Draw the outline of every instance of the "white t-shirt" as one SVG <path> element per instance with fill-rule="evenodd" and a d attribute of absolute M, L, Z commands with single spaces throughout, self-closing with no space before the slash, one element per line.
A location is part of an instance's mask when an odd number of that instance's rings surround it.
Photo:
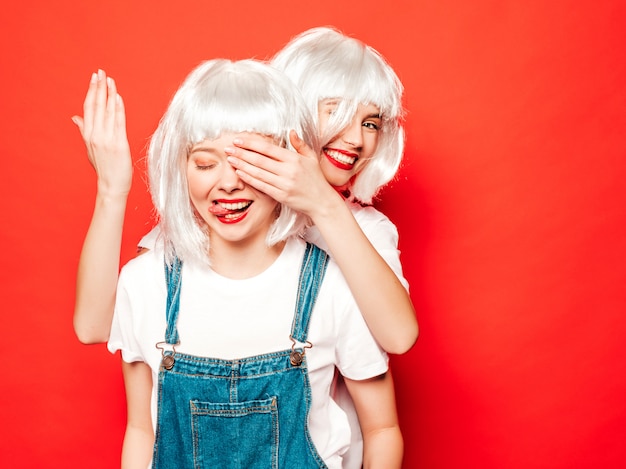
<path fill-rule="evenodd" d="M 409 285 L 407 281 L 403 276 L 402 266 L 400 260 L 400 252 L 398 249 L 398 241 L 399 237 L 397 229 L 390 219 L 381 212 L 371 206 L 365 206 L 352 202 L 346 202 L 361 229 L 376 250 L 387 263 L 403 285 L 408 291 Z M 305 239 L 314 244 L 332 254 L 316 226 L 308 227 Z"/>
<path fill-rule="evenodd" d="M 376 250 L 391 268 L 407 291 L 410 291 L 408 282 L 404 277 L 398 247 L 398 233 L 396 227 L 386 215 L 371 206 L 365 206 L 352 202 L 346 202 L 361 229 Z M 349 450 L 344 457 L 344 469 L 360 469 L 362 456 L 362 439 L 355 409 L 345 387 L 340 384 L 333 393 L 335 400 L 348 416 L 352 430 L 352 439 Z M 311 226 L 305 234 L 305 239 L 332 254 L 317 227 Z M 158 225 L 139 241 L 139 247 L 154 249 L 159 239 L 161 233 Z"/>
<path fill-rule="evenodd" d="M 346 202 L 361 229 L 376 250 L 387 263 L 408 292 L 409 286 L 408 282 L 404 277 L 398 247 L 399 236 L 396 226 L 381 212 L 371 206 L 365 206 L 352 202 Z M 143 248 L 154 249 L 161 233 L 158 224 L 140 240 L 138 246 Z M 332 254 L 316 226 L 307 228 L 305 239 Z"/>
<path fill-rule="evenodd" d="M 289 240 L 277 260 L 261 274 L 250 279 L 234 280 L 223 277 L 206 267 L 190 263 L 183 265 L 180 311 L 178 326 L 180 341 L 177 351 L 193 355 L 233 359 L 291 348 L 290 334 L 295 305 L 300 267 L 305 247 L 304 241 L 293 238 Z M 329 467 L 342 468 L 341 456 L 349 446 L 350 432 L 347 416 L 330 397 L 335 367 L 347 378 L 361 380 L 380 375 L 387 370 L 387 357 L 372 337 L 337 266 L 330 261 L 311 318 L 308 339 L 314 346 L 306 351 L 312 397 L 309 425 L 311 436 L 319 453 Z M 156 342 L 163 341 L 166 327 L 165 310 L 167 290 L 164 276 L 162 247 L 157 242 L 150 251 L 130 261 L 122 270 L 119 280 L 114 317 L 108 347 L 111 352 L 121 350 L 125 362 L 144 361 L 152 368 L 153 375 L 152 418 L 156 423 L 156 387 L 161 354 L 155 347 Z"/>

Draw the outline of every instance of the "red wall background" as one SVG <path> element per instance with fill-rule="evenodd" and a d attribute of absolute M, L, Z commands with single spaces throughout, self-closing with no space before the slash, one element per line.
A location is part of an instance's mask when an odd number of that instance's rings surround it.
<path fill-rule="evenodd" d="M 373 45 L 389 59 L 406 86 L 408 148 L 404 165 L 396 181 L 384 191 L 379 206 L 399 227 L 404 264 L 421 325 L 421 337 L 412 352 L 392 359 L 406 444 L 405 468 L 617 468 L 626 465 L 626 286 L 626 208 L 623 182 L 626 177 L 626 11 L 622 0 L 588 1 L 489 0 L 297 2 L 128 1 L 92 2 L 28 1 L 5 4 L 0 20 L 0 241 L 3 248 L 0 437 L 0 466 L 18 468 L 66 467 L 112 468 L 118 464 L 125 415 L 124 396 L 118 360 L 100 346 L 81 346 L 73 335 L 71 322 L 77 259 L 93 206 L 95 179 L 71 116 L 80 112 L 90 73 L 100 67 L 116 78 L 127 105 L 129 133 L 137 167 L 128 213 L 122 260 L 132 257 L 137 239 L 149 228 L 150 205 L 142 175 L 145 144 L 180 81 L 199 61 L 219 56 L 264 58 L 274 53 L 293 35 L 311 26 L 332 25 Z"/>

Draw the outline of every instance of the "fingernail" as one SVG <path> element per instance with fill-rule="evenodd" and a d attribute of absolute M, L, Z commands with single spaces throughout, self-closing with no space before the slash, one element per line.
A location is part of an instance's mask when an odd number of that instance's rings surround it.
<path fill-rule="evenodd" d="M 107 76 L 106 82 L 107 80 L 107 85 L 108 87 L 112 87 L 113 86 L 113 82 L 112 78 L 108 77 Z"/>
<path fill-rule="evenodd" d="M 91 85 L 92 84 L 96 83 L 98 78 L 96 73 L 94 73 L 96 72 L 92 73 L 90 81 Z"/>
<path fill-rule="evenodd" d="M 102 69 L 98 69 L 98 80 L 102 80 L 104 78 L 105 74 L 103 70 Z"/>
<path fill-rule="evenodd" d="M 243 140 L 240 138 L 236 138 L 234 139 L 233 140 L 233 144 L 238 145 L 243 144 Z"/>
<path fill-rule="evenodd" d="M 78 125 L 78 121 L 76 117 L 77 116 L 72 116 L 71 119 L 74 124 Z"/>
<path fill-rule="evenodd" d="M 224 152 L 227 154 L 234 154 L 235 150 L 233 147 L 227 147 L 229 146 L 225 147 L 224 148 Z"/>

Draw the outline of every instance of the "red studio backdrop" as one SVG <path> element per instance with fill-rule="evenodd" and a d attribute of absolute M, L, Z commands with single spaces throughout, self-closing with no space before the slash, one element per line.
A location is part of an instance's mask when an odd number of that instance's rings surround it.
<path fill-rule="evenodd" d="M 77 260 L 93 207 L 96 181 L 71 116 L 80 112 L 90 73 L 101 67 L 116 79 L 127 106 L 129 136 L 137 170 L 128 207 L 122 261 L 132 258 L 138 238 L 149 229 L 152 212 L 143 174 L 146 143 L 177 86 L 194 65 L 207 58 L 268 58 L 295 34 L 313 26 L 332 25 L 376 47 L 396 69 L 405 86 L 407 146 L 404 164 L 396 180 L 383 191 L 377 205 L 398 225 L 402 258 L 421 328 L 420 340 L 408 354 L 392 357 L 402 429 L 406 441 L 405 468 L 618 468 L 626 465 L 626 208 L 623 182 L 626 178 L 626 13 L 624 1 L 442 0 L 275 2 L 145 1 L 76 2 L 31 0 L 4 4 L 0 22 L 0 185 L 3 323 L 0 422 L 0 467 L 15 468 L 116 468 L 125 424 L 125 401 L 118 356 L 109 355 L 104 346 L 81 346 L 71 329 Z"/>

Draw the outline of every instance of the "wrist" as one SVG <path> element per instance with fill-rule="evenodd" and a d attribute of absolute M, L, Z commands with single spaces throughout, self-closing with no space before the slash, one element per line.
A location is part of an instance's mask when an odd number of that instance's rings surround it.
<path fill-rule="evenodd" d="M 316 210 L 309 215 L 315 225 L 320 228 L 327 224 L 335 225 L 334 224 L 348 214 L 351 214 L 350 209 L 341 195 L 331 188 L 329 195 L 327 198 L 316 205 Z"/>
<path fill-rule="evenodd" d="M 126 199 L 130 191 L 130 183 L 126 185 L 117 186 L 108 184 L 98 181 L 97 188 L 97 196 L 107 199 L 119 199 L 121 198 Z"/>
<path fill-rule="evenodd" d="M 129 191 L 117 190 L 108 190 L 98 187 L 96 198 L 96 203 L 99 204 L 109 206 L 114 206 L 118 205 L 124 207 L 126 206 L 127 198 L 128 200 Z"/>

